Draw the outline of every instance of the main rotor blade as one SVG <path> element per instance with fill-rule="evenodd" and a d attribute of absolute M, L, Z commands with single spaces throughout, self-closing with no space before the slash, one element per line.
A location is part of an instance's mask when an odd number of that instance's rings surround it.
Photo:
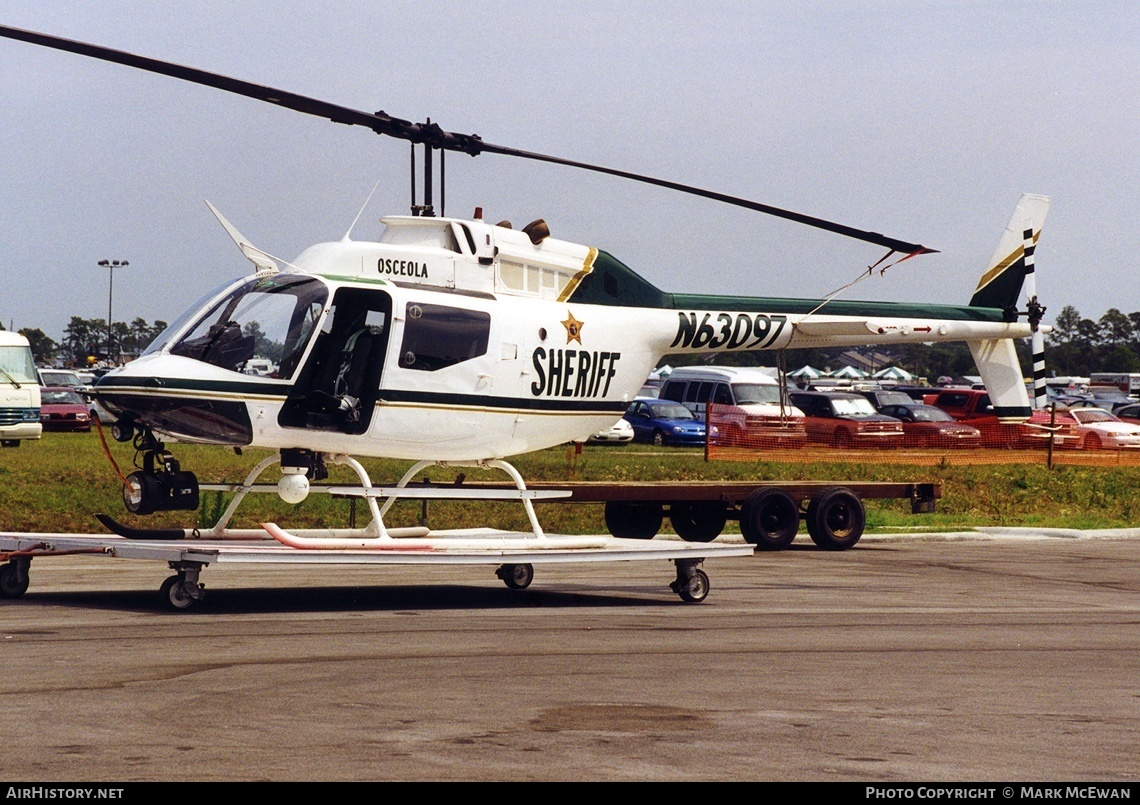
<path fill-rule="evenodd" d="M 752 210 L 885 247 L 908 255 L 938 253 L 935 249 L 889 237 L 879 233 L 860 229 L 749 200 L 666 180 L 606 167 L 530 152 L 483 143 L 482 148 L 484 152 L 501 154 L 575 167 L 671 189 Z"/>
<path fill-rule="evenodd" d="M 393 118 L 381 112 L 372 114 L 233 78 L 105 47 L 7 26 L 0 26 L 0 36 L 83 55 L 173 77 L 263 101 L 308 114 L 328 118 L 334 122 L 365 126 L 381 134 L 408 139 L 407 132 L 416 126 L 409 121 Z"/>
<path fill-rule="evenodd" d="M 908 254 L 932 253 L 936 250 L 883 235 L 737 197 L 657 178 L 602 166 L 486 143 L 478 135 L 447 132 L 431 121 L 421 124 L 390 116 L 383 112 L 369 113 L 270 87 L 106 47 L 16 28 L 0 25 L 0 36 L 120 64 L 211 87 L 344 124 L 364 126 L 377 133 L 440 149 L 464 152 L 473 156 L 486 152 L 573 167 L 628 179 L 722 202 L 817 228 Z"/>

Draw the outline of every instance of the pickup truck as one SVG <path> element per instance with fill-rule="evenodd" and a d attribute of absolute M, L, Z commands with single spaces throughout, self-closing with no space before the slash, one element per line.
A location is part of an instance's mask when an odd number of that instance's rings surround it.
<path fill-rule="evenodd" d="M 1055 417 L 1047 410 L 1035 411 L 1027 422 L 1022 424 L 1001 423 L 994 412 L 988 392 L 983 389 L 945 388 L 923 397 L 924 403 L 943 409 L 955 419 L 976 427 L 982 432 L 982 445 L 992 447 L 1029 448 L 1043 446 L 1054 427 L 1054 443 L 1058 446 L 1076 446 L 1078 439 L 1076 422 L 1058 412 Z"/>

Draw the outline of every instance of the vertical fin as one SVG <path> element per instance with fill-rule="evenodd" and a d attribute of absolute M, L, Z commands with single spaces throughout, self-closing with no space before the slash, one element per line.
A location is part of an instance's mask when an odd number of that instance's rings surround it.
<path fill-rule="evenodd" d="M 1010 321 L 1015 319 L 1018 299 L 1027 276 L 1025 245 L 1036 243 L 1048 209 L 1050 198 L 1042 195 L 1023 194 L 1000 239 L 997 247 L 970 301 L 970 306 L 998 308 L 1009 312 Z M 1027 230 L 1031 233 L 1027 238 Z"/>
<path fill-rule="evenodd" d="M 990 397 L 994 412 L 1002 422 L 1018 422 L 1026 420 L 1032 413 L 1022 372 L 1015 349 L 1014 340 L 1010 338 L 971 341 L 967 343 Z"/>

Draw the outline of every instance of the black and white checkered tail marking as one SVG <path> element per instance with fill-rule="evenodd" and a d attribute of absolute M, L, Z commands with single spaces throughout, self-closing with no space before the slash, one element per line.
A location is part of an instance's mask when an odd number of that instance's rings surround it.
<path fill-rule="evenodd" d="M 1025 276 L 1024 285 L 1027 298 L 1027 317 L 1032 330 L 1031 342 L 1034 394 L 1033 408 L 1037 410 L 1045 409 L 1047 401 L 1045 360 L 1044 355 L 1044 333 L 1038 328 L 1045 309 L 1037 299 L 1034 257 L 1035 247 L 1032 228 L 1023 231 Z"/>

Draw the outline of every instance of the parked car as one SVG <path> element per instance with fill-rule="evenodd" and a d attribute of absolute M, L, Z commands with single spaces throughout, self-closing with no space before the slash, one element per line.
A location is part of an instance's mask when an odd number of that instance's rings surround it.
<path fill-rule="evenodd" d="M 1140 424 L 1124 422 L 1115 415 L 1098 407 L 1083 407 L 1068 410 L 1067 415 L 1076 421 L 1078 438 L 1077 446 L 1083 449 L 1140 449 Z"/>
<path fill-rule="evenodd" d="M 1089 394 L 1094 404 L 1108 411 L 1114 411 L 1118 408 L 1136 401 L 1114 386 L 1094 386 L 1089 387 Z"/>
<path fill-rule="evenodd" d="M 680 403 L 703 422 L 708 405 L 714 406 L 713 415 L 722 444 L 736 444 L 759 447 L 802 447 L 806 440 L 802 412 L 786 399 L 781 403 L 781 388 L 775 378 L 758 368 L 743 368 L 716 366 L 686 366 L 674 370 L 662 387 L 660 399 Z"/>
<path fill-rule="evenodd" d="M 75 371 L 68 370 L 46 369 L 38 369 L 41 384 L 46 387 L 62 387 L 81 388 L 86 385 Z"/>
<path fill-rule="evenodd" d="M 981 430 L 963 422 L 959 422 L 942 409 L 916 402 L 886 405 L 880 408 L 880 413 L 901 420 L 904 433 L 906 445 L 931 448 L 972 448 L 981 446 Z"/>
<path fill-rule="evenodd" d="M 1040 447 L 1051 438 L 1055 447 L 1074 448 L 1079 446 L 1078 423 L 1064 407 L 1055 407 L 1054 410 L 1044 409 L 1033 411 L 1030 417 L 1025 423 L 1018 425 L 1003 425 L 1007 430 L 1007 446 L 1023 448 L 1028 447 Z M 983 442 L 986 433 L 983 429 Z"/>
<path fill-rule="evenodd" d="M 91 427 L 91 416 L 86 402 L 74 388 L 63 386 L 41 388 L 40 422 L 44 430 L 69 431 L 89 431 Z"/>
<path fill-rule="evenodd" d="M 1033 411 L 1026 422 L 1002 422 L 993 406 L 988 392 L 983 389 L 947 388 L 928 395 L 923 401 L 944 410 L 956 420 L 978 428 L 981 432 L 981 444 L 986 447 L 1023 448 L 1043 447 L 1051 435 L 1055 446 L 1068 447 L 1077 445 L 1076 422 L 1064 414 L 1062 409 L 1058 407 L 1055 415 L 1046 409 Z"/>
<path fill-rule="evenodd" d="M 840 448 L 859 446 L 891 447 L 900 446 L 904 441 L 903 425 L 898 419 L 878 413 L 866 398 L 858 394 L 847 392 L 824 392 L 794 391 L 789 394 L 793 404 L 805 413 L 805 425 L 809 441 L 831 445 Z"/>
<path fill-rule="evenodd" d="M 278 366 L 270 360 L 266 358 L 256 356 L 246 360 L 243 371 L 245 374 L 265 377 L 277 377 Z"/>
<path fill-rule="evenodd" d="M 1134 402 L 1128 405 L 1117 408 L 1113 413 L 1122 421 L 1140 425 L 1140 403 Z"/>
<path fill-rule="evenodd" d="M 919 385 L 900 385 L 894 386 L 893 391 L 905 394 L 916 402 L 923 402 L 925 396 L 937 390 L 931 386 Z"/>
<path fill-rule="evenodd" d="M 855 389 L 855 392 L 867 398 L 875 409 L 883 413 L 884 406 L 893 405 L 907 405 L 915 402 L 914 398 L 904 392 L 892 389 Z"/>
<path fill-rule="evenodd" d="M 588 443 L 626 443 L 631 442 L 634 438 L 634 430 L 626 420 L 623 418 L 618 420 L 610 427 L 597 432 L 590 436 L 587 440 Z"/>
<path fill-rule="evenodd" d="M 623 418 L 632 428 L 635 441 L 648 442 L 657 445 L 703 445 L 706 440 L 706 429 L 705 422 L 697 417 L 684 405 L 668 400 L 633 400 Z"/>

